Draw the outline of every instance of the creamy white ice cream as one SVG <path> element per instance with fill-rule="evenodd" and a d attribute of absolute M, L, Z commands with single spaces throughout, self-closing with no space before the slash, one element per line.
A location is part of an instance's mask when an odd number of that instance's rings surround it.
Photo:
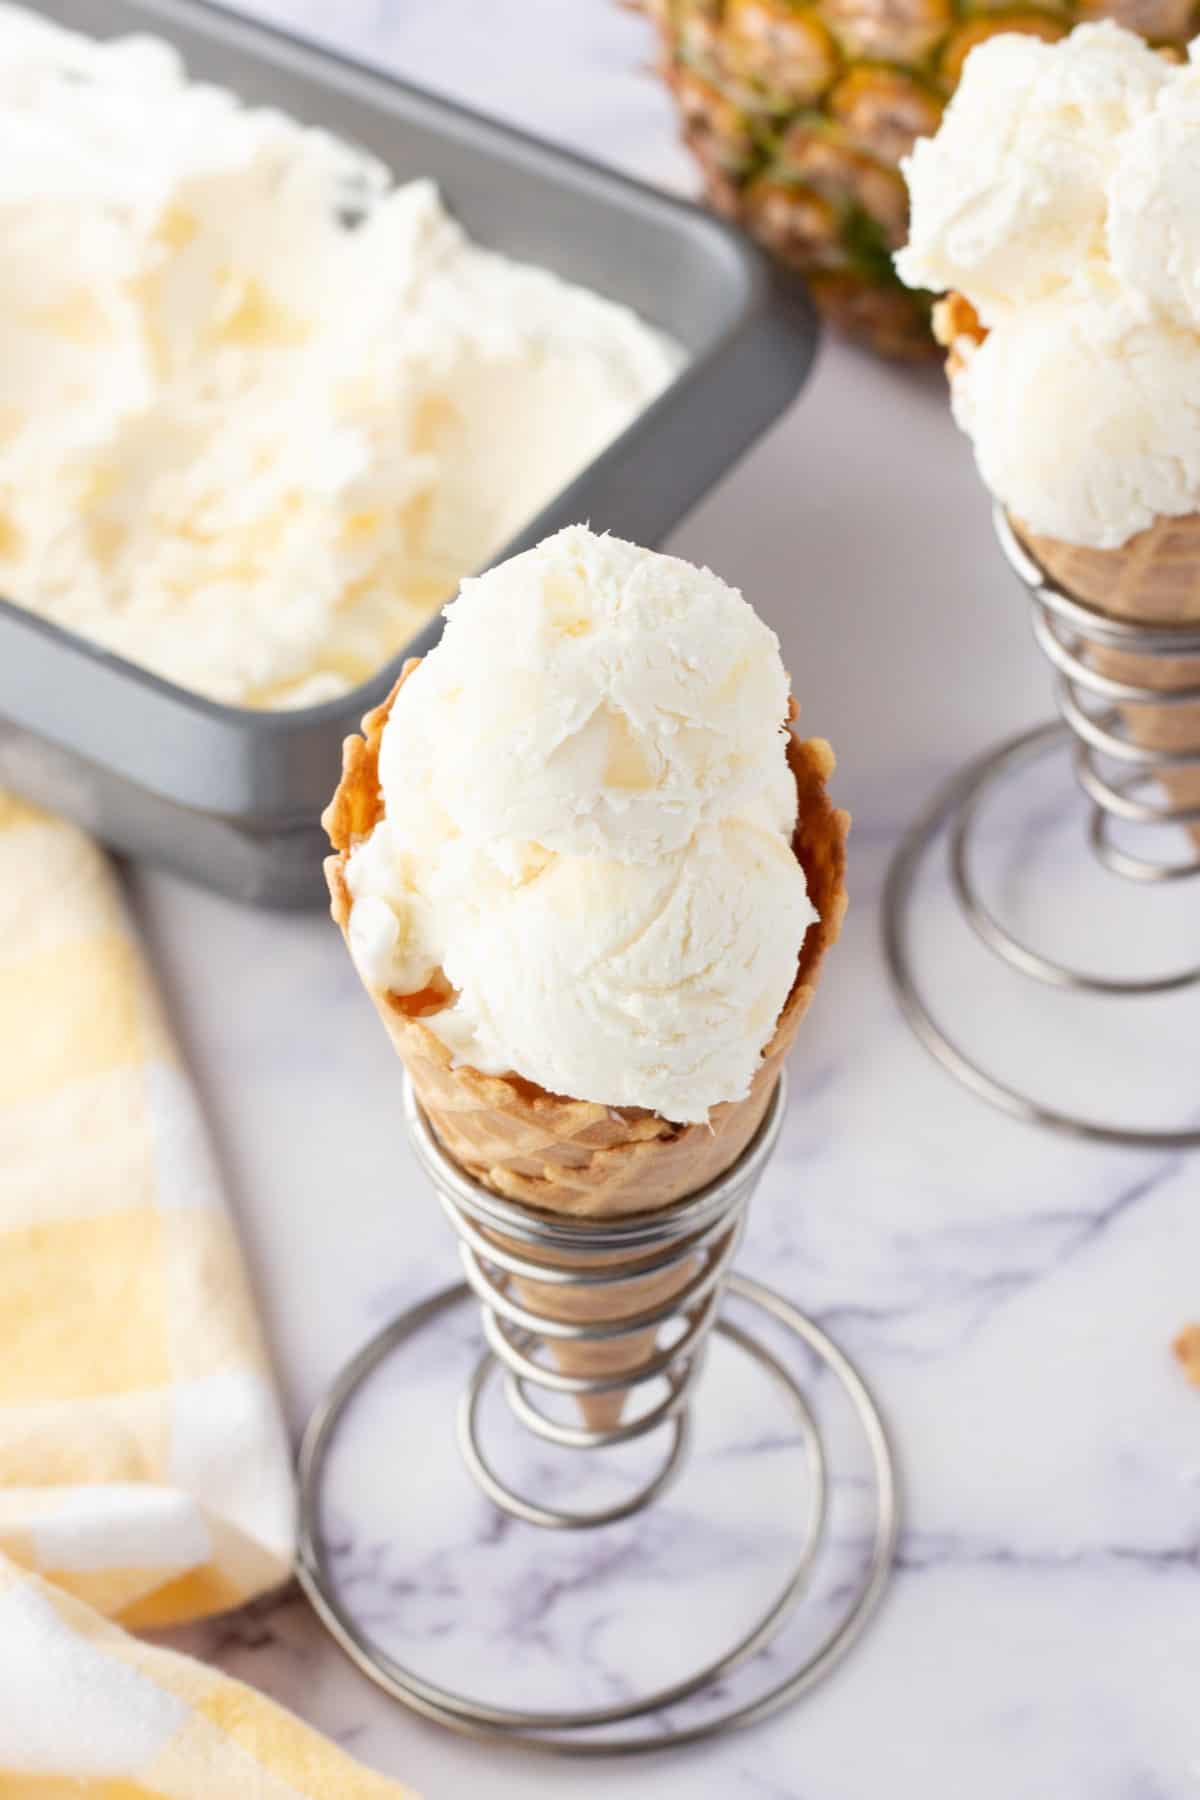
<path fill-rule="evenodd" d="M 247 109 L 215 87 L 189 83 L 173 50 L 147 37 L 95 44 L 14 7 L 0 9 L 0 594 L 202 693 L 227 702 L 292 705 L 331 697 L 375 671 L 450 594 L 646 406 L 679 366 L 679 353 L 625 308 L 469 243 L 425 181 L 397 188 L 373 159 L 272 111 Z"/>
<path fill-rule="evenodd" d="M 1188 68 L 1174 70 L 1154 109 L 1122 138 L 1119 157 L 1108 186 L 1108 251 L 1113 272 L 1121 286 L 1141 296 L 1153 308 L 1191 330 L 1200 330 L 1200 68 L 1193 62 Z"/>
<path fill-rule="evenodd" d="M 795 978 L 800 947 L 815 916 L 791 842 L 797 799 L 783 738 L 790 693 L 776 638 L 741 596 L 708 571 L 575 526 L 463 587 L 440 643 L 397 693 L 378 759 L 385 817 L 347 862 L 351 948 L 364 981 L 378 991 L 419 992 L 439 970 L 457 993 L 452 1005 L 426 1019 L 459 1061 L 487 1073 L 516 1073 L 555 1093 L 607 1104 L 647 1107 L 681 1123 L 704 1119 L 715 1103 L 743 1098 Z"/>
<path fill-rule="evenodd" d="M 1191 333 L 1151 318 L 1128 297 L 1082 303 L 1072 294 L 1036 306 L 993 329 L 951 386 L 955 417 L 972 439 L 982 480 L 1017 519 L 1039 534 L 1098 548 L 1115 548 L 1162 516 L 1186 515 L 1200 507 L 1200 347 Z"/>
<path fill-rule="evenodd" d="M 1200 510 L 1200 69 L 1168 63 L 1130 33 L 1109 24 L 1082 27 L 1054 45 L 1014 35 L 994 38 L 973 51 L 940 132 L 918 145 L 906 166 L 912 201 L 912 238 L 896 265 L 910 284 L 956 289 L 970 301 L 989 332 L 982 346 L 965 343 L 952 390 L 956 417 L 972 439 L 983 480 L 1013 516 L 1038 533 L 1097 548 L 1116 548 L 1157 519 Z"/>
<path fill-rule="evenodd" d="M 1086 278 L 1104 258 L 1107 186 L 1117 163 L 1122 138 L 1134 123 L 1148 116 L 1171 76 L 1170 66 L 1138 37 L 1109 23 L 1079 27 L 1070 37 L 1054 44 L 1014 32 L 987 40 L 968 55 L 961 81 L 934 137 L 919 140 L 903 167 L 912 202 L 909 244 L 895 258 L 899 274 L 909 286 L 964 292 L 987 326 Z"/>

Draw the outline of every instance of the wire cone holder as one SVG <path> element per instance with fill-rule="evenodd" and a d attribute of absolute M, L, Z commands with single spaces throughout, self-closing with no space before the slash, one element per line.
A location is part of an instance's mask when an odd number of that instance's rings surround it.
<path fill-rule="evenodd" d="M 843 1658 L 878 1605 L 889 1574 L 897 1529 L 896 1476 L 876 1405 L 852 1365 L 819 1328 L 771 1290 L 731 1273 L 747 1206 L 777 1142 L 786 1091 L 781 1076 L 754 1139 L 724 1175 L 684 1201 L 655 1211 L 589 1220 L 542 1212 L 499 1197 L 464 1173 L 442 1148 L 406 1082 L 406 1121 L 419 1162 L 456 1234 L 465 1280 L 405 1313 L 373 1338 L 342 1372 L 309 1423 L 301 1449 L 300 1579 L 320 1616 L 342 1647 L 378 1685 L 419 1712 L 462 1734 L 591 1756 L 612 1756 L 696 1741 L 765 1716 L 796 1699 Z M 472 1297 L 479 1300 L 485 1346 L 460 1399 L 457 1426 L 461 1456 L 475 1483 L 497 1508 L 528 1525 L 566 1532 L 614 1525 L 653 1503 L 680 1472 L 690 1440 L 690 1414 L 708 1340 L 717 1332 L 752 1359 L 782 1389 L 795 1418 L 806 1467 L 798 1549 L 786 1581 L 767 1609 L 728 1651 L 670 1687 L 604 1708 L 566 1712 L 515 1711 L 449 1692 L 399 1664 L 371 1639 L 339 1595 L 322 1541 L 319 1504 L 327 1457 L 340 1418 L 381 1361 Z M 773 1639 L 801 1601 L 827 1536 L 830 1475 L 824 1441 L 797 1378 L 773 1350 L 719 1313 L 726 1292 L 761 1310 L 796 1338 L 840 1388 L 867 1449 L 873 1493 L 873 1529 L 851 1592 L 840 1594 L 818 1642 L 753 1698 L 730 1702 L 714 1686 Z M 496 1376 L 520 1427 L 561 1450 L 604 1450 L 662 1430 L 668 1434 L 666 1454 L 650 1478 L 622 1500 L 590 1511 L 573 1511 L 514 1490 L 495 1469 L 482 1442 L 480 1410 Z M 717 1709 L 697 1723 L 653 1722 L 664 1708 L 709 1691 Z M 595 1732 L 641 1720 L 642 1729 L 619 1737 Z"/>
<path fill-rule="evenodd" d="M 1052 540 L 1022 539 L 999 507 L 993 518 L 1002 552 L 1030 596 L 1034 639 L 1053 668 L 1059 720 L 1020 734 L 975 760 L 940 791 L 902 839 L 889 871 L 883 906 L 885 951 L 895 991 L 913 1030 L 935 1059 L 972 1091 L 1013 1115 L 1088 1139 L 1131 1146 L 1175 1148 L 1200 1146 L 1200 1129 L 1146 1130 L 1109 1125 L 1059 1111 L 989 1074 L 941 1028 L 921 996 L 910 947 L 910 911 L 917 879 L 934 842 L 946 831 L 951 891 L 964 917 L 987 948 L 1021 974 L 1056 988 L 1101 996 L 1143 997 L 1174 992 L 1200 981 L 1200 962 L 1160 975 L 1137 977 L 1095 974 L 1047 956 L 1009 930 L 983 900 L 973 873 L 973 838 L 995 787 L 1066 744 L 1078 784 L 1089 803 L 1088 836 L 1091 849 L 1107 871 L 1140 884 L 1177 883 L 1200 875 L 1200 520 L 1162 521 L 1152 532 L 1185 540 L 1185 551 L 1158 586 L 1169 607 L 1160 618 L 1144 617 L 1145 601 L 1129 603 L 1114 595 L 1111 610 L 1086 603 L 1051 574 L 1050 563 L 1066 578 L 1077 573 L 1099 591 L 1112 582 L 1117 553 L 1080 551 Z M 1126 848 L 1115 832 L 1122 826 L 1125 839 L 1144 828 L 1181 827 L 1188 847 L 1178 858 Z"/>
<path fill-rule="evenodd" d="M 648 1215 L 592 1221 L 538 1214 L 498 1198 L 463 1175 L 442 1151 L 409 1091 L 407 1111 L 413 1143 L 456 1234 L 467 1283 L 482 1302 L 483 1333 L 505 1380 L 507 1402 L 526 1429 L 561 1447 L 599 1449 L 630 1441 L 670 1421 L 673 1429 L 673 1450 L 651 1487 L 659 1493 L 676 1468 L 686 1437 L 686 1402 L 717 1312 L 722 1287 L 740 1236 L 745 1209 L 777 1136 L 781 1108 L 777 1100 L 751 1148 L 728 1175 L 691 1201 Z M 564 1528 L 610 1523 L 639 1509 L 649 1494 L 637 1494 L 616 1508 L 581 1516 L 531 1503 L 508 1490 L 486 1466 L 475 1425 L 479 1391 L 468 1391 L 464 1445 L 471 1470 L 497 1506 L 532 1523 Z M 574 1398 L 584 1423 L 577 1425 L 554 1421 L 533 1397 L 535 1391 Z M 657 1403 L 639 1412 L 635 1403 L 646 1387 L 664 1380 L 668 1391 Z"/>

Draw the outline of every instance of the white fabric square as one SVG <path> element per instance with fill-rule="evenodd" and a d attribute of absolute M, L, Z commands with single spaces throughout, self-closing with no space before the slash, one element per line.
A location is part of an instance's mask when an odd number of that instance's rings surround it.
<path fill-rule="evenodd" d="M 33 1522 L 30 1532 L 40 1568 L 67 1571 L 138 1568 L 184 1570 L 205 1564 L 211 1553 L 211 1536 L 199 1507 L 188 1494 L 147 1484 L 82 1485 L 61 1490 L 52 1511 Z"/>
<path fill-rule="evenodd" d="M 131 1776 L 144 1772 L 188 1716 L 186 1705 L 67 1625 L 48 1598 L 29 1583 L 0 1588 L 0 1766 L 24 1771 L 84 1775 L 94 1778 Z"/>
<path fill-rule="evenodd" d="M 274 1392 L 260 1375 L 244 1369 L 227 1371 L 195 1381 L 178 1384 L 171 1393 L 173 1416 L 171 1471 L 173 1480 L 206 1507 L 212 1516 L 222 1518 L 273 1555 L 291 1561 L 295 1540 L 295 1502 L 288 1442 Z"/>

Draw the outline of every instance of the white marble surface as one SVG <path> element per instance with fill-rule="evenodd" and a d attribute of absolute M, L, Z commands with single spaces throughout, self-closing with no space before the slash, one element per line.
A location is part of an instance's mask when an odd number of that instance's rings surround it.
<path fill-rule="evenodd" d="M 1046 690 L 1019 599 L 990 541 L 986 506 L 935 379 L 899 373 L 840 348 L 827 350 L 807 395 L 675 535 L 670 546 L 739 582 L 780 632 L 808 727 L 832 737 L 842 760 L 837 794 L 855 813 L 851 924 L 801 1043 L 782 1149 L 758 1196 L 742 1261 L 812 1310 L 859 1360 L 881 1397 L 902 1456 L 907 1519 L 894 1587 L 876 1626 L 842 1671 L 785 1717 L 702 1750 L 617 1766 L 572 1766 L 460 1743 L 395 1708 L 349 1667 L 293 1595 L 186 1638 L 433 1800 L 623 1793 L 815 1800 L 1014 1800 L 1187 1800 L 1200 1790 L 1200 1406 L 1167 1354 L 1172 1331 L 1200 1312 L 1198 1158 L 1082 1147 L 994 1116 L 930 1065 L 900 1023 L 880 967 L 877 904 L 889 846 L 936 779 L 977 747 L 1046 710 Z M 454 1277 L 453 1248 L 404 1146 L 395 1066 L 328 921 L 257 915 L 141 870 L 131 886 L 213 1122 L 296 1428 L 339 1363 L 397 1307 Z M 353 1426 L 335 1487 L 342 1564 L 387 1640 L 445 1673 L 527 1695 L 581 1655 L 590 1698 L 667 1666 L 685 1641 L 731 1626 L 774 1577 L 788 1515 L 791 1444 L 771 1423 L 772 1400 L 716 1357 L 694 1475 L 659 1517 L 630 1527 L 604 1550 L 495 1532 L 458 1480 L 443 1438 L 465 1337 L 458 1328 Z M 645 63 L 645 28 L 605 0 L 271 1 L 262 11 L 651 178 L 686 187 L 691 177 Z M 1087 1007 L 1069 1020 L 980 960 L 931 888 L 920 938 L 950 1000 L 1006 1068 L 1107 1114 L 1164 1120 L 1196 1111 L 1196 997 L 1156 1011 Z M 1154 958 L 1187 933 L 1187 898 L 1115 894 L 1083 865 L 1070 792 L 1060 770 L 1012 854 L 996 856 L 997 892 L 1032 896 L 1037 926 L 1096 960 Z"/>

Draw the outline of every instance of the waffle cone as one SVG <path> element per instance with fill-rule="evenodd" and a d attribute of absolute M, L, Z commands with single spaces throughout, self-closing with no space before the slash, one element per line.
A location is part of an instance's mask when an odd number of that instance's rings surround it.
<path fill-rule="evenodd" d="M 1031 533 L 1013 522 L 1018 535 L 1048 576 L 1073 597 L 1113 619 L 1152 626 L 1200 624 L 1200 513 L 1161 519 L 1117 549 L 1099 551 Z M 1094 644 L 1086 653 L 1089 664 L 1109 679 L 1162 692 L 1200 686 L 1200 657 L 1158 657 Z M 1200 703 L 1169 706 L 1140 702 L 1118 707 L 1132 741 L 1142 749 L 1200 755 Z M 1156 777 L 1173 809 L 1200 808 L 1200 765 L 1193 769 L 1164 770 Z M 1200 824 L 1188 828 L 1193 841 L 1200 846 Z"/>
<path fill-rule="evenodd" d="M 581 1325 L 614 1322 L 673 1300 L 699 1271 L 701 1258 L 695 1255 L 670 1268 L 646 1275 L 635 1275 L 606 1287 L 563 1287 L 516 1277 L 512 1285 L 520 1303 L 551 1319 Z M 560 1372 L 571 1377 L 608 1380 L 638 1369 L 655 1349 L 660 1328 L 648 1327 L 618 1338 L 587 1340 L 547 1339 Z M 600 1392 L 577 1395 L 577 1405 L 588 1430 L 608 1432 L 620 1423 L 629 1389 L 618 1386 Z M 531 1260 L 541 1260 L 537 1251 L 490 1234 L 500 1247 L 518 1251 Z M 610 1259 L 587 1258 L 588 1269 L 598 1268 L 601 1259 L 615 1266 L 625 1259 L 616 1254 Z M 559 1266 L 573 1261 L 568 1255 L 556 1253 L 554 1260 Z"/>
<path fill-rule="evenodd" d="M 793 844 L 819 917 L 806 934 L 795 982 L 745 1099 L 714 1107 L 706 1124 L 677 1125 L 643 1109 L 612 1107 L 555 1095 L 516 1075 L 487 1075 L 452 1062 L 449 1050 L 424 1021 L 446 1002 L 445 991 L 405 996 L 371 990 L 371 996 L 437 1140 L 462 1171 L 492 1192 L 532 1209 L 592 1219 L 655 1211 L 699 1190 L 729 1169 L 755 1135 L 814 992 L 824 955 L 838 936 L 846 906 L 844 879 L 848 816 L 831 805 L 825 786 L 835 764 L 827 743 L 789 735 L 787 753 L 798 791 L 798 818 Z M 378 776 L 379 741 L 397 691 L 417 663 L 409 661 L 387 701 L 363 719 L 363 736 L 345 742 L 342 779 L 323 820 L 336 853 L 325 861 L 333 918 L 347 934 L 352 903 L 343 872 L 351 850 L 384 814 Z M 669 1299 L 692 1277 L 692 1263 L 614 1284 L 601 1291 L 518 1282 L 526 1304 L 548 1316 L 575 1324 L 630 1315 Z M 568 1375 L 605 1379 L 637 1366 L 657 1335 L 649 1329 L 631 1337 L 588 1343 L 553 1341 L 558 1366 Z M 579 1400 L 591 1428 L 607 1429 L 619 1419 L 625 1396 L 620 1389 Z M 497 1237 L 500 1247 L 528 1256 L 529 1248 Z"/>
<path fill-rule="evenodd" d="M 1200 513 L 1161 519 L 1117 549 L 1100 550 L 1033 533 L 1014 520 L 1014 530 L 1048 577 L 1069 595 L 1110 618 L 1129 623 L 1160 626 L 1200 624 Z M 1162 692 L 1200 686 L 1200 657 L 1157 657 L 1095 644 L 1087 651 L 1088 664 L 1109 679 Z M 1168 707 L 1140 701 L 1118 707 L 1131 741 L 1142 749 L 1200 755 L 1200 703 Z M 963 367 L 972 345 L 982 342 L 987 333 L 969 303 L 959 294 L 949 294 L 934 310 L 934 333 L 948 351 L 947 372 L 951 382 Z M 1200 765 L 1195 769 L 1162 771 L 1158 779 L 1173 809 L 1200 808 Z M 1190 836 L 1200 846 L 1200 824 L 1190 828 Z"/>

